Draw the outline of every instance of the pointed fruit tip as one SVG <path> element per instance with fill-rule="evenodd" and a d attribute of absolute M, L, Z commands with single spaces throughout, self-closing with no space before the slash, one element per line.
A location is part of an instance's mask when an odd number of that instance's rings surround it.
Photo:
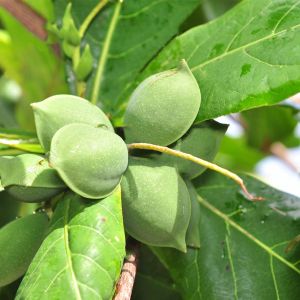
<path fill-rule="evenodd" d="M 188 74 L 192 74 L 191 70 L 188 65 L 188 64 L 185 59 L 181 59 L 179 63 L 177 68 L 178 70 L 187 72 Z"/>

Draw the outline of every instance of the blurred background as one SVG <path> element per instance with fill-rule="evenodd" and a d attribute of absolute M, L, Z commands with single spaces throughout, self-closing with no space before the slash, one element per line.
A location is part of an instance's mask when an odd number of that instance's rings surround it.
<path fill-rule="evenodd" d="M 0 0 L 0 145 L 0 155 L 16 154 L 30 146 L 14 137 L 14 133 L 35 139 L 33 118 L 29 104 L 32 102 L 39 101 L 51 95 L 61 93 L 68 93 L 68 87 L 65 77 L 64 64 L 54 39 L 46 30 L 46 23 L 53 21 L 52 0 L 29 0 L 25 1 L 11 0 Z M 234 171 L 244 171 L 255 175 L 276 188 L 300 196 L 299 172 L 300 168 L 300 127 L 299 123 L 300 93 L 288 99 L 284 99 L 281 103 L 271 107 L 262 107 L 238 114 L 217 118 L 218 122 L 230 124 L 228 131 L 222 143 L 220 151 L 216 159 L 217 163 Z M 225 12 L 240 1 L 236 0 L 202 0 L 198 8 L 188 19 L 181 28 L 182 33 L 192 27 L 212 20 Z"/>

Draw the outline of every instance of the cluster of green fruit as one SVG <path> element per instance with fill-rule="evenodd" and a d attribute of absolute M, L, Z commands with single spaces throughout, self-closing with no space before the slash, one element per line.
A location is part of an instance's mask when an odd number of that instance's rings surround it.
<path fill-rule="evenodd" d="M 19 200 L 26 202 L 43 202 L 62 192 L 68 187 L 85 198 L 97 199 L 105 197 L 113 192 L 119 183 L 128 163 L 128 153 L 127 146 L 119 136 L 115 134 L 112 125 L 102 111 L 82 98 L 68 95 L 57 95 L 49 98 L 39 103 L 33 105 L 38 137 L 46 155 L 42 156 L 28 153 L 17 156 L 6 156 L 0 157 L 0 187 Z M 0 230 L 0 264 L 3 271 L 0 275 L 0 287 L 9 284 L 24 274 L 45 236 L 48 225 L 48 218 L 46 214 L 40 212 L 10 222 Z M 12 241 L 11 236 L 15 237 Z"/>
<path fill-rule="evenodd" d="M 128 160 L 128 147 L 121 137 L 115 133 L 113 127 L 105 114 L 98 107 L 79 97 L 68 95 L 57 95 L 32 105 L 34 114 L 38 138 L 47 155 L 24 154 L 14 157 L 0 157 L 0 185 L 15 197 L 26 202 L 41 202 L 49 199 L 68 188 L 85 198 L 100 199 L 108 196 L 121 184 L 124 220 L 126 232 L 136 239 L 149 245 L 176 248 L 186 252 L 186 245 L 199 247 L 199 212 L 197 202 L 197 195 L 190 180 L 201 174 L 204 169 L 190 162 L 162 154 L 148 154 L 134 151 Z M 209 132 L 209 128 L 202 124 L 193 125 L 200 106 L 201 96 L 198 85 L 186 62 L 182 61 L 177 69 L 164 72 L 151 76 L 140 84 L 131 96 L 124 120 L 125 139 L 127 143 L 150 143 L 166 146 L 211 160 L 216 153 L 206 152 L 200 142 Z M 0 231 L 0 244 L 8 228 L 20 220 L 15 220 Z M 5 257 L 0 257 L 1 264 Z"/>

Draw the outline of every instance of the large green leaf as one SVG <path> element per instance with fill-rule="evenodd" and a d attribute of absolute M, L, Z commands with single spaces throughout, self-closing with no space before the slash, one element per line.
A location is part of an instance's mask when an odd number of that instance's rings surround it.
<path fill-rule="evenodd" d="M 87 31 L 85 41 L 89 43 L 95 60 L 95 65 L 94 70 L 88 81 L 86 94 L 87 98 L 94 98 L 103 105 L 104 110 L 109 113 L 114 114 L 118 108 L 125 100 L 121 95 L 125 88 L 130 84 L 149 61 L 178 31 L 180 25 L 199 3 L 199 0 L 158 0 L 140 0 L 138 1 L 115 1 L 107 6 L 95 19 Z M 99 0 L 84 1 L 78 0 L 72 0 L 72 13 L 78 27 L 91 12 L 94 7 L 99 3 Z M 57 15 L 60 20 L 64 12 L 67 1 L 60 1 L 55 1 Z M 95 79 L 97 72 L 99 76 Z"/>
<path fill-rule="evenodd" d="M 296 0 L 245 0 L 219 18 L 209 23 L 194 28 L 174 39 L 148 67 L 144 72 L 140 80 L 156 72 L 174 67 L 180 59 L 185 58 L 193 72 L 201 88 L 202 102 L 198 117 L 199 121 L 256 107 L 275 103 L 299 91 L 300 77 L 300 2 Z"/>
<path fill-rule="evenodd" d="M 68 193 L 59 202 L 50 225 L 51 231 L 40 248 L 21 284 L 16 299 L 24 299 L 28 297 L 32 299 L 111 299 L 115 284 L 119 276 L 125 254 L 125 240 L 123 227 L 121 207 L 120 189 L 115 194 L 97 202 L 84 199 L 77 195 Z"/>
<path fill-rule="evenodd" d="M 197 250 L 189 249 L 186 255 L 170 249 L 153 248 L 154 252 L 169 270 L 184 299 L 271 299 L 298 299 L 300 292 L 300 268 L 299 263 L 300 255 L 299 246 L 286 254 L 285 250 L 288 244 L 300 231 L 300 199 L 294 196 L 276 190 L 249 176 L 243 177 L 250 191 L 266 198 L 264 202 L 250 202 L 243 197 L 235 183 L 228 179 L 210 172 L 203 176 L 199 177 L 195 183 L 198 188 L 201 217 L 200 228 L 201 248 Z"/>

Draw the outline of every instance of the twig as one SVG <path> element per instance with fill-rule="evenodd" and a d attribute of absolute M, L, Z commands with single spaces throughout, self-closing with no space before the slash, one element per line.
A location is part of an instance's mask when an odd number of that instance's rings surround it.
<path fill-rule="evenodd" d="M 188 160 L 200 165 L 217 172 L 233 180 L 238 184 L 239 184 L 242 190 L 249 200 L 255 201 L 259 201 L 264 200 L 264 198 L 255 196 L 249 193 L 241 177 L 230 171 L 217 165 L 199 158 L 187 153 L 172 149 L 162 146 L 145 143 L 134 143 L 127 145 L 128 149 L 140 149 L 156 151 L 187 160 Z"/>
<path fill-rule="evenodd" d="M 46 21 L 43 17 L 38 14 L 30 7 L 25 3 L 20 0 L 0 0 L 0 7 L 2 7 L 8 11 L 18 20 L 31 32 L 36 36 L 42 40 L 46 40 L 48 35 L 48 34 L 45 27 L 46 23 Z"/>
<path fill-rule="evenodd" d="M 289 167 L 294 171 L 297 173 L 300 173 L 300 167 L 297 166 L 291 159 L 288 152 L 286 147 L 281 143 L 279 142 L 275 142 L 277 143 L 273 143 L 270 147 L 270 152 L 278 158 Z"/>
<path fill-rule="evenodd" d="M 118 282 L 116 286 L 116 289 L 115 294 L 113 300 L 130 300 L 134 283 L 137 270 L 138 258 L 138 245 L 132 245 L 129 250 L 130 252 L 126 258 L 124 263 L 120 277 Z"/>

